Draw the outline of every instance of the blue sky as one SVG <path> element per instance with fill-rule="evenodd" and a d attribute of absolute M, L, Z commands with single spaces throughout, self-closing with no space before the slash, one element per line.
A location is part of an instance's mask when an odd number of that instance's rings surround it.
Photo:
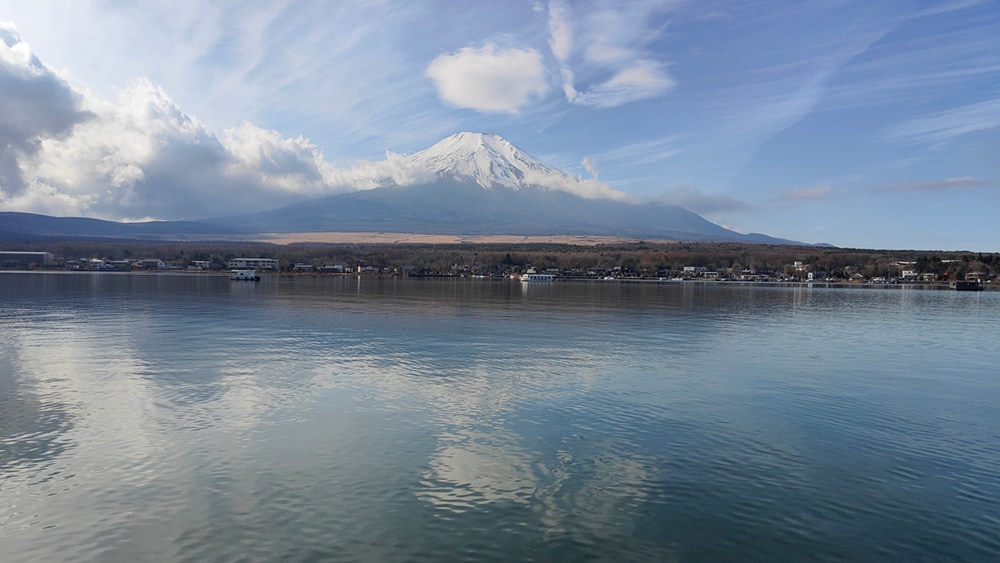
<path fill-rule="evenodd" d="M 400 174 L 397 156 L 418 151 L 459 130 L 498 133 L 534 156 L 581 178 L 599 181 L 637 201 L 656 200 L 683 205 L 728 228 L 841 247 L 1000 250 L 1000 2 L 985 1 L 659 2 L 478 2 L 448 1 L 268 2 L 82 1 L 7 0 L 0 9 L 0 100 L 5 107 L 0 124 L 0 209 L 119 219 L 203 217 L 266 208 L 373 185 Z"/>

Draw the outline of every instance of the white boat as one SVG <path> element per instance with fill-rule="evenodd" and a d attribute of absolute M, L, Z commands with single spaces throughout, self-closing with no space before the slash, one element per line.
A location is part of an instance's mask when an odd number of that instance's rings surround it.
<path fill-rule="evenodd" d="M 527 273 L 521 275 L 521 281 L 524 282 L 538 283 L 539 282 L 555 282 L 555 276 L 550 274 Z"/>
<path fill-rule="evenodd" d="M 258 281 L 261 279 L 259 273 L 255 270 L 232 270 L 230 280 L 254 281 Z"/>

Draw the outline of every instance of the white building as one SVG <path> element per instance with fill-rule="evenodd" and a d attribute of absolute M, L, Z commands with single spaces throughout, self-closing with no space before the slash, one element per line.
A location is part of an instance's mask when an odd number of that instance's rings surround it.
<path fill-rule="evenodd" d="M 228 264 L 230 269 L 235 270 L 247 269 L 270 270 L 279 271 L 279 262 L 277 259 L 257 258 L 232 258 Z"/>
<path fill-rule="evenodd" d="M 48 266 L 54 264 L 54 257 L 52 253 L 44 252 L 7 251 L 0 251 L 0 267 L 31 267 L 32 265 L 39 266 Z"/>

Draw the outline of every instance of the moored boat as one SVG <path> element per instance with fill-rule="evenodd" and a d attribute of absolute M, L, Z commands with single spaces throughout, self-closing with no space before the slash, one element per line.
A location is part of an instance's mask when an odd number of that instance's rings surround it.
<path fill-rule="evenodd" d="M 258 281 L 261 279 L 259 273 L 255 270 L 232 270 L 231 273 L 230 280 L 251 281 Z"/>
<path fill-rule="evenodd" d="M 985 289 L 980 282 L 976 281 L 955 281 L 950 284 L 950 288 L 959 291 L 981 291 Z"/>

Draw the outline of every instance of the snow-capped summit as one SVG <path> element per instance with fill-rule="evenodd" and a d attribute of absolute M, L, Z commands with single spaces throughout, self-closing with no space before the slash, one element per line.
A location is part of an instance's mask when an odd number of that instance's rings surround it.
<path fill-rule="evenodd" d="M 411 164 L 442 176 L 473 180 L 484 188 L 504 187 L 517 190 L 530 186 L 540 186 L 545 178 L 556 176 L 563 177 L 567 174 L 529 155 L 498 135 L 468 132 L 460 132 L 443 139 L 429 148 L 409 156 Z"/>

